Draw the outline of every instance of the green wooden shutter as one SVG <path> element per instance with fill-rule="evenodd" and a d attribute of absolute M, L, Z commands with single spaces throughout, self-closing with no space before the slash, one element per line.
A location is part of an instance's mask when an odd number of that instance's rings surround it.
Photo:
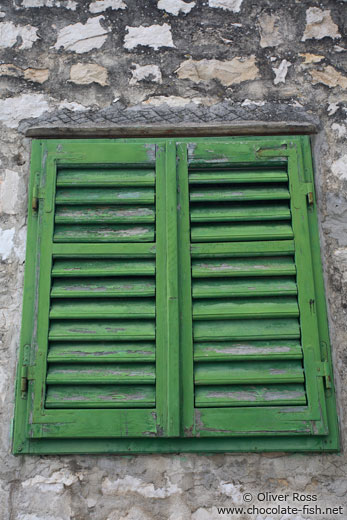
<path fill-rule="evenodd" d="M 65 453 L 287 450 L 337 450 L 338 435 L 322 277 L 309 150 L 308 138 L 290 138 L 166 139 L 35 141 L 33 145 L 23 317 L 14 432 L 14 453 Z"/>
<path fill-rule="evenodd" d="M 205 142 L 180 147 L 180 177 L 184 194 L 185 214 L 182 218 L 181 234 L 186 250 L 184 259 L 186 272 L 191 271 L 191 280 L 186 280 L 184 298 L 186 302 L 185 321 L 182 332 L 191 344 L 183 366 L 186 398 L 185 415 L 186 435 L 212 437 L 294 435 L 323 436 L 329 433 L 323 378 L 326 366 L 322 358 L 316 303 L 317 297 L 315 288 L 308 216 L 313 187 L 305 181 L 300 147 L 286 139 L 248 141 L 239 139 L 234 141 Z"/>

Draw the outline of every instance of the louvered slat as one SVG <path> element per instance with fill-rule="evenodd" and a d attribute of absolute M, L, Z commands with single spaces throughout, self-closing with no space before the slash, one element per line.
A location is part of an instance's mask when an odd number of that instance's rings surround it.
<path fill-rule="evenodd" d="M 283 278 L 268 277 L 258 278 L 252 277 L 251 279 L 247 278 L 214 278 L 194 279 L 192 289 L 193 298 L 214 298 L 218 297 L 222 298 L 231 297 L 258 297 L 270 295 L 270 296 L 297 295 L 297 286 L 294 277 L 281 277 Z"/>
<path fill-rule="evenodd" d="M 54 279 L 52 287 L 51 296 L 57 298 L 65 298 L 69 297 L 73 298 L 86 297 L 94 298 L 109 297 L 138 297 L 142 296 L 146 297 L 155 295 L 155 282 L 153 278 L 147 278 L 135 277 L 131 278 L 119 277 L 110 277 L 108 278 L 98 278 L 58 279 Z"/>
<path fill-rule="evenodd" d="M 193 319 L 198 320 L 220 319 L 255 318 L 295 317 L 299 315 L 299 311 L 296 298 L 285 297 L 287 298 L 264 298 L 242 299 L 220 299 L 197 300 L 193 305 Z"/>
<path fill-rule="evenodd" d="M 290 198 L 289 192 L 287 188 L 282 186 L 274 187 L 270 186 L 264 187 L 260 187 L 238 186 L 232 189 L 231 187 L 216 188 L 212 186 L 196 187 L 195 186 L 190 188 L 190 199 L 192 202 L 199 201 L 203 202 L 218 201 L 245 201 L 268 200 L 286 200 Z"/>
<path fill-rule="evenodd" d="M 201 407 L 216 407 L 249 406 L 289 405 L 304 405 L 306 402 L 306 396 L 304 384 L 275 384 L 271 385 L 257 385 L 251 386 L 237 385 L 233 385 L 213 387 L 196 387 L 196 406 Z"/>
<path fill-rule="evenodd" d="M 116 206 L 78 205 L 72 206 L 56 206 L 55 222 L 59 224 L 73 224 L 88 223 L 92 224 L 99 223 L 153 223 L 155 220 L 155 212 L 153 206 L 143 206 L 139 207 L 133 206 Z"/>
<path fill-rule="evenodd" d="M 195 341 L 213 341 L 236 340 L 289 339 L 300 339 L 300 331 L 299 324 L 297 319 L 287 319 L 279 318 L 277 319 L 267 319 L 227 320 L 205 321 L 195 321 L 193 328 Z"/>
<path fill-rule="evenodd" d="M 98 299 L 97 304 L 93 301 L 80 299 L 76 300 L 69 300 L 60 299 L 52 301 L 50 315 L 50 319 L 68 319 L 119 318 L 123 319 L 146 318 L 155 318 L 155 301 L 150 299 L 143 300 L 141 299 L 123 299 L 119 300 L 103 299 Z"/>
<path fill-rule="evenodd" d="M 139 259 L 127 259 L 80 259 L 76 260 L 72 259 L 65 260 L 61 259 L 56 259 L 53 265 L 52 276 L 67 277 L 107 276 L 138 276 L 155 275 L 155 260 Z"/>
<path fill-rule="evenodd" d="M 85 385 L 81 386 L 69 385 L 60 386 L 54 385 L 49 385 L 47 392 L 46 403 L 46 408 L 150 408 L 155 406 L 155 386 L 144 385 L 140 386 L 136 385 Z"/>
<path fill-rule="evenodd" d="M 192 225 L 191 232 L 191 237 L 193 242 L 232 241 L 263 240 L 270 239 L 268 240 L 288 239 L 292 238 L 293 234 L 291 226 L 288 224 L 279 224 L 275 222 L 269 222 L 264 224 L 260 223 L 252 224 L 247 223 L 243 224 L 239 223 L 226 225 L 225 224 L 205 225 Z"/>
<path fill-rule="evenodd" d="M 234 342 L 222 342 L 218 343 L 214 342 L 196 343 L 194 350 L 194 361 L 215 361 L 252 360 L 256 359 L 261 360 L 302 359 L 302 348 L 298 341 L 285 340 L 285 341 L 275 340 L 277 341 L 262 341 Z"/>
<path fill-rule="evenodd" d="M 279 204 L 265 204 L 249 205 L 245 206 L 236 204 L 230 204 L 220 203 L 218 204 L 210 204 L 207 206 L 194 205 L 192 208 L 190 213 L 192 222 L 209 222 L 232 221 L 245 221 L 268 220 L 288 220 L 291 216 L 289 207 L 287 203 Z"/>
<path fill-rule="evenodd" d="M 59 341 L 89 340 L 94 339 L 95 341 L 102 340 L 155 340 L 155 325 L 153 321 L 141 320 L 142 321 L 134 320 L 121 321 L 111 320 L 52 320 L 50 327 L 49 339 Z"/>
<path fill-rule="evenodd" d="M 58 364 L 52 363 L 49 367 L 47 375 L 47 384 L 74 384 L 95 383 L 99 384 L 118 383 L 137 384 L 154 383 L 155 379 L 155 365 L 145 363 L 137 364 L 114 364 L 110 363 L 104 364 L 72 364 L 68 366 L 65 364 Z"/>
<path fill-rule="evenodd" d="M 278 257 L 270 258 L 266 257 L 256 258 L 228 258 L 217 260 L 192 260 L 192 273 L 193 277 L 203 277 L 248 276 L 267 276 L 290 275 L 294 275 L 296 271 L 293 257 Z"/>
<path fill-rule="evenodd" d="M 102 343 L 98 342 L 85 342 L 63 343 L 55 342 L 50 345 L 48 356 L 48 362 L 70 362 L 87 363 L 92 361 L 93 363 L 114 362 L 142 362 L 155 361 L 155 344 L 146 342 L 129 343 L 125 342 L 120 343 L 106 342 Z"/>
<path fill-rule="evenodd" d="M 96 187 L 107 186 L 154 186 L 155 182 L 154 169 L 137 169 L 133 168 L 121 169 L 122 168 L 117 169 L 111 168 L 107 169 L 97 168 L 77 168 L 73 169 L 66 168 L 58 170 L 57 181 L 57 187 L 75 187 L 88 187 L 92 186 Z"/>
<path fill-rule="evenodd" d="M 215 169 L 207 171 L 205 170 L 192 170 L 189 175 L 189 182 L 190 184 L 235 183 L 253 183 L 261 181 L 262 183 L 286 182 L 288 178 L 287 172 L 283 170 L 270 170 L 272 169 L 264 170 L 247 170 L 243 169 L 235 170 L 221 170 Z"/>
<path fill-rule="evenodd" d="M 152 242 L 154 239 L 154 226 L 142 224 L 142 225 L 96 225 L 91 224 L 89 225 L 56 225 L 55 229 L 54 238 L 55 242 L 126 242 L 141 242 L 139 241 Z"/>
<path fill-rule="evenodd" d="M 136 189 L 128 187 L 128 188 L 62 188 L 58 188 L 56 194 L 56 204 L 73 204 L 71 205 L 80 204 L 84 206 L 87 204 L 94 204 L 98 205 L 103 204 L 132 204 L 136 205 L 145 204 L 154 204 L 154 190 L 150 188 L 140 188 Z"/>

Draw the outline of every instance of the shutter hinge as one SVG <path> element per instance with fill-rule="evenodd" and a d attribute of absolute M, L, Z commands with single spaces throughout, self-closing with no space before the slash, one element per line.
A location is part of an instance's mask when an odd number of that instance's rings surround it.
<path fill-rule="evenodd" d="M 313 184 L 311 183 L 305 183 L 306 188 L 307 200 L 308 205 L 311 206 L 314 204 L 313 186 Z"/>
<path fill-rule="evenodd" d="M 21 396 L 23 400 L 27 397 L 28 381 L 34 379 L 33 371 L 33 367 L 29 366 L 30 358 L 30 346 L 31 345 L 28 344 L 24 345 L 23 360 L 21 368 L 21 385 L 20 383 L 21 391 Z"/>
<path fill-rule="evenodd" d="M 40 174 L 38 171 L 35 175 L 35 179 L 33 188 L 32 199 L 32 208 L 34 212 L 37 212 L 38 208 L 39 199 L 43 199 L 44 197 L 44 191 L 43 189 L 39 187 L 40 179 Z"/>
<path fill-rule="evenodd" d="M 327 361 L 317 362 L 317 376 L 319 377 L 323 377 L 325 384 L 326 388 L 328 389 L 332 388 L 331 374 L 330 367 L 329 363 Z"/>

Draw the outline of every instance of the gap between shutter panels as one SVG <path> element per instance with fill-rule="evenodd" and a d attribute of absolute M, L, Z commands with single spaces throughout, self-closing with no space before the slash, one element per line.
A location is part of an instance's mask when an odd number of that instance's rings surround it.
<path fill-rule="evenodd" d="M 212 407 L 298 405 L 307 404 L 301 346 L 294 248 L 275 247 L 281 243 L 292 243 L 293 235 L 289 202 L 288 174 L 285 167 L 246 168 L 240 167 L 221 169 L 214 167 L 195 169 L 192 165 L 189 169 L 189 189 L 192 253 L 192 282 L 195 401 L 195 407 Z M 240 242 L 245 242 L 244 253 L 237 256 L 228 254 L 228 243 Z M 224 254 L 216 254 L 218 242 L 223 242 Z M 262 244 L 262 253 L 256 246 Z"/>
<path fill-rule="evenodd" d="M 141 258 L 140 251 L 137 257 L 108 258 L 104 256 L 69 258 L 59 255 L 54 258 L 52 276 L 46 402 L 46 408 L 154 408 L 155 401 L 155 258 Z M 113 168 L 67 168 L 58 170 L 57 179 L 54 242 L 58 243 L 141 243 L 155 240 L 155 169 Z"/>

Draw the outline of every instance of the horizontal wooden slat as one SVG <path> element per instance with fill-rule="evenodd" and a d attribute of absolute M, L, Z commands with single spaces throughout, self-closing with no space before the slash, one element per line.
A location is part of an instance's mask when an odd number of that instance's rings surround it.
<path fill-rule="evenodd" d="M 290 219 L 291 214 L 287 203 L 268 204 L 260 203 L 256 205 L 254 204 L 247 204 L 241 205 L 220 203 L 219 205 L 212 204 L 201 206 L 193 205 L 190 212 L 192 222 L 214 222 L 229 221 L 284 220 Z"/>
<path fill-rule="evenodd" d="M 151 278 L 104 278 L 88 279 L 84 280 L 80 278 L 74 279 L 60 279 L 58 278 L 53 280 L 51 296 L 57 298 L 66 298 L 89 297 L 93 298 L 106 297 L 124 297 L 151 296 L 155 296 L 155 280 Z"/>
<path fill-rule="evenodd" d="M 155 221 L 155 212 L 153 207 L 149 206 L 110 206 L 99 206 L 95 205 L 89 206 L 85 205 L 71 206 L 57 206 L 55 214 L 55 223 L 62 223 L 72 224 L 87 223 L 93 224 L 98 223 L 150 223 Z"/>
<path fill-rule="evenodd" d="M 241 361 L 217 363 L 201 363 L 195 364 L 194 373 L 195 385 L 245 384 L 248 383 L 252 384 L 257 383 L 292 383 L 304 381 L 304 375 L 301 361 L 294 360 L 292 361 Z"/>
<path fill-rule="evenodd" d="M 138 205 L 143 204 L 154 204 L 155 193 L 153 188 L 133 188 L 129 187 L 127 188 L 58 188 L 56 192 L 56 204 L 80 204 L 84 205 L 93 204 L 134 204 Z"/>
<path fill-rule="evenodd" d="M 78 299 L 74 300 L 70 299 L 63 299 L 53 300 L 51 304 L 50 319 L 80 319 L 103 318 L 129 319 L 140 318 L 155 318 L 155 304 L 154 300 L 146 298 L 138 299 L 133 298 L 128 300 L 124 299 L 118 300 L 110 299 L 98 299 L 97 303 L 92 300 Z"/>
<path fill-rule="evenodd" d="M 231 299 L 216 299 L 198 300 L 193 303 L 193 320 L 199 320 L 216 319 L 261 318 L 295 317 L 299 315 L 299 310 L 296 297 L 289 297 L 283 298 L 277 297 L 273 298 L 248 298 L 229 300 Z"/>
<path fill-rule="evenodd" d="M 80 243 L 53 243 L 52 247 L 52 251 L 54 258 L 89 258 L 87 259 L 96 258 L 154 258 L 156 253 L 156 243 L 100 243 L 96 244 Z"/>
<path fill-rule="evenodd" d="M 155 275 L 155 260 L 137 259 L 80 259 L 76 260 L 72 259 L 55 259 L 52 270 L 52 275 L 62 277 L 72 277 L 117 276 L 138 276 Z"/>
<path fill-rule="evenodd" d="M 144 241 L 148 242 L 154 240 L 154 226 L 142 224 L 143 225 L 116 225 L 107 224 L 103 225 L 55 225 L 54 241 L 58 242 L 135 242 Z"/>
<path fill-rule="evenodd" d="M 287 341 L 268 341 L 230 342 L 223 342 L 217 343 L 211 342 L 194 344 L 194 361 L 218 361 L 249 360 L 256 359 L 263 360 L 270 359 L 274 360 L 281 359 L 302 359 L 302 349 L 300 343 L 297 341 L 285 340 Z"/>
<path fill-rule="evenodd" d="M 57 177 L 57 186 L 70 186 L 87 187 L 92 186 L 96 187 L 109 186 L 153 186 L 155 183 L 155 173 L 154 169 L 135 169 L 131 168 L 127 169 L 124 168 L 120 169 L 109 168 L 111 169 L 94 168 L 82 169 L 83 168 L 67 169 L 59 169 Z"/>
<path fill-rule="evenodd" d="M 85 385 L 78 387 L 70 385 L 63 386 L 53 385 L 48 385 L 45 406 L 48 408 L 98 408 L 146 408 L 155 406 L 155 387 L 147 385 L 143 386 L 117 385 Z"/>
<path fill-rule="evenodd" d="M 219 241 L 268 240 L 289 239 L 293 237 L 293 232 L 290 224 L 281 224 L 270 221 L 264 224 L 260 223 L 252 224 L 247 223 L 243 224 L 230 224 L 226 225 L 222 224 L 208 225 L 201 225 L 193 224 L 191 227 L 191 240 L 194 242 L 208 242 Z"/>
<path fill-rule="evenodd" d="M 262 241 L 242 242 L 210 243 L 197 243 L 191 244 L 191 256 L 194 258 L 205 258 L 236 257 L 240 256 L 245 257 L 249 256 L 252 257 L 267 256 L 271 255 L 278 256 L 294 253 L 294 240 L 281 240 L 279 241 Z"/>
<path fill-rule="evenodd" d="M 264 200 L 272 200 L 289 199 L 290 195 L 287 187 L 277 186 L 256 187 L 242 186 L 241 185 L 234 188 L 225 186 L 221 187 L 208 186 L 198 187 L 192 186 L 190 190 L 190 202 L 200 201 L 204 202 L 211 201 L 241 201 Z"/>
<path fill-rule="evenodd" d="M 297 319 L 286 319 L 281 318 L 277 319 L 233 320 L 217 321 L 195 321 L 193 328 L 195 341 L 255 340 L 276 339 L 296 339 L 300 338 L 300 331 L 299 324 Z"/>
<path fill-rule="evenodd" d="M 61 321 L 55 320 L 51 322 L 49 333 L 49 339 L 53 341 L 88 341 L 92 340 L 96 341 L 101 340 L 155 340 L 155 321 L 133 320 L 124 321 L 112 320 L 90 320 L 86 321 L 82 320 L 63 320 Z"/>
<path fill-rule="evenodd" d="M 254 169 L 236 170 L 230 170 L 204 169 L 202 170 L 192 170 L 189 174 L 189 184 L 203 184 L 207 183 L 211 184 L 228 183 L 245 183 L 268 182 L 285 182 L 289 179 L 285 170 L 258 170 Z"/>
<path fill-rule="evenodd" d="M 197 387 L 195 391 L 195 405 L 198 407 L 222 407 L 245 406 L 295 405 L 302 405 L 306 403 L 306 398 L 304 385 L 299 384 L 275 385 L 266 386 L 262 385 L 248 386 L 237 385 L 233 386 Z"/>
<path fill-rule="evenodd" d="M 216 260 L 208 259 L 192 261 L 192 277 L 226 277 L 261 276 L 295 275 L 296 271 L 293 257 L 282 256 L 284 257 L 241 258 L 225 258 Z"/>
<path fill-rule="evenodd" d="M 59 343 L 57 342 L 50 345 L 48 353 L 48 361 L 51 362 L 89 362 L 98 363 L 107 361 L 114 362 L 142 362 L 155 360 L 155 344 L 146 342 L 130 343 L 125 342 L 119 343 L 108 342 L 106 343 L 89 342 L 73 343 Z"/>
<path fill-rule="evenodd" d="M 105 384 L 111 383 L 126 384 L 153 384 L 155 381 L 155 368 L 154 364 L 145 363 L 133 364 L 113 364 L 109 363 L 105 364 L 73 364 L 69 365 L 63 364 L 53 364 L 49 365 L 47 373 L 47 384 L 82 384 L 86 383 Z"/>
<path fill-rule="evenodd" d="M 233 278 L 193 279 L 192 292 L 193 298 L 214 298 L 239 297 L 266 296 L 293 295 L 297 294 L 297 286 L 294 277 L 284 277 L 280 278 L 272 277 L 266 277 L 258 278 L 252 277 L 251 279 L 247 278 Z"/>

